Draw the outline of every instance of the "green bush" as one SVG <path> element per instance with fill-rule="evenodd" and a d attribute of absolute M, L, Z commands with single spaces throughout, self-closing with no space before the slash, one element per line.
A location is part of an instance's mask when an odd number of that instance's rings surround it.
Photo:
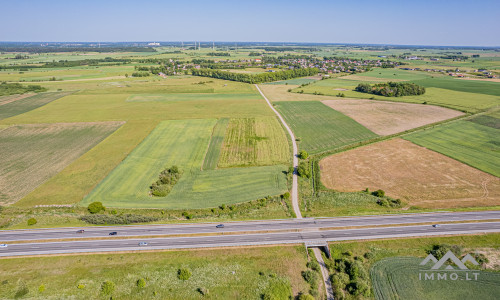
<path fill-rule="evenodd" d="M 319 264 L 316 260 L 312 260 L 307 263 L 307 267 L 315 271 L 320 271 L 320 266 Z"/>
<path fill-rule="evenodd" d="M 168 195 L 174 186 L 178 181 L 182 175 L 182 173 L 176 165 L 175 165 L 161 172 L 157 181 L 150 186 L 150 191 L 151 195 L 158 197 L 164 197 Z"/>
<path fill-rule="evenodd" d="M 457 245 L 439 244 L 435 245 L 433 245 L 431 250 L 427 251 L 428 254 L 432 254 L 435 258 L 439 260 L 440 259 L 449 251 L 453 252 L 459 258 L 462 254 L 463 250 L 461 246 Z"/>
<path fill-rule="evenodd" d="M 315 300 L 315 299 L 312 295 L 308 294 L 300 294 L 298 298 L 296 299 L 301 300 Z"/>
<path fill-rule="evenodd" d="M 37 224 L 37 220 L 35 218 L 31 218 L 27 220 L 27 225 L 30 226 Z"/>
<path fill-rule="evenodd" d="M 355 296 L 359 296 L 362 295 L 366 297 L 370 297 L 370 288 L 368 284 L 365 281 L 361 280 L 354 280 L 349 283 L 347 287 L 347 291 L 351 294 Z"/>
<path fill-rule="evenodd" d="M 299 158 L 303 159 L 307 159 L 309 155 L 308 152 L 304 151 L 306 150 L 301 150 L 299 153 Z"/>
<path fill-rule="evenodd" d="M 380 189 L 371 193 L 373 194 L 371 195 L 381 198 L 385 196 L 385 192 L 383 190 Z"/>
<path fill-rule="evenodd" d="M 80 220 L 92 224 L 98 225 L 109 224 L 109 225 L 116 224 L 116 225 L 121 224 L 144 223 L 153 222 L 158 220 L 159 218 L 151 216 L 146 216 L 134 214 L 116 215 L 93 214 L 95 215 L 87 215 L 80 217 Z"/>
<path fill-rule="evenodd" d="M 272 280 L 264 292 L 262 296 L 262 299 L 267 300 L 277 300 L 290 299 L 292 296 L 292 290 L 290 284 L 287 279 L 281 278 L 277 278 L 273 280 Z"/>
<path fill-rule="evenodd" d="M 182 216 L 189 220 L 190 219 L 194 218 L 192 217 L 194 216 L 190 213 L 185 211 L 185 212 L 182 213 Z"/>
<path fill-rule="evenodd" d="M 190 270 L 185 268 L 182 268 L 178 270 L 178 274 L 177 275 L 180 280 L 188 280 L 191 276 L 192 274 Z"/>
<path fill-rule="evenodd" d="M 318 273 L 311 270 L 306 270 L 308 271 L 302 271 L 302 276 L 306 282 L 310 284 L 312 286 L 316 286 L 318 282 Z"/>
<path fill-rule="evenodd" d="M 141 278 L 139 278 L 136 283 L 137 287 L 140 288 L 144 288 L 146 286 L 146 282 L 145 279 Z"/>
<path fill-rule="evenodd" d="M 345 289 L 350 280 L 349 275 L 348 274 L 339 272 L 334 274 L 331 277 L 332 285 L 341 289 Z"/>
<path fill-rule="evenodd" d="M 285 192 L 281 197 L 286 200 L 290 199 L 290 193 L 289 192 Z"/>
<path fill-rule="evenodd" d="M 43 284 L 41 284 L 38 289 L 39 292 L 41 293 L 45 291 L 46 289 L 45 285 Z"/>
<path fill-rule="evenodd" d="M 299 176 L 305 178 L 309 178 L 311 177 L 311 173 L 310 169 L 309 164 L 303 161 L 302 160 L 299 164 L 298 169 L 297 167 L 297 172 Z"/>
<path fill-rule="evenodd" d="M 24 281 L 20 279 L 17 284 L 17 290 L 16 288 L 15 298 L 19 298 L 23 297 L 29 293 L 29 289 Z"/>
<path fill-rule="evenodd" d="M 88 205 L 88 210 L 91 214 L 95 214 L 101 212 L 101 211 L 105 211 L 105 208 L 101 202 L 93 202 Z"/>
<path fill-rule="evenodd" d="M 85 285 L 83 284 L 78 284 L 77 288 L 80 289 L 84 289 L 85 287 Z"/>
<path fill-rule="evenodd" d="M 113 282 L 109 281 L 104 281 L 101 285 L 101 293 L 105 295 L 110 295 L 114 292 L 115 288 L 115 284 Z"/>
<path fill-rule="evenodd" d="M 364 256 L 366 259 L 370 259 L 374 258 L 375 255 L 371 252 L 366 252 L 364 255 Z"/>

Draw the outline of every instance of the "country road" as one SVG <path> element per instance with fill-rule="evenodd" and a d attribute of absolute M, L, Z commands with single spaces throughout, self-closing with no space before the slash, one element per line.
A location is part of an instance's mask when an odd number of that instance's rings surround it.
<path fill-rule="evenodd" d="M 5 248 L 0 248 L 0 257 L 27 255 L 58 254 L 67 253 L 100 252 L 172 249 L 218 247 L 282 244 L 295 244 L 316 241 L 338 241 L 405 237 L 479 233 L 494 232 L 500 232 L 500 222 L 479 222 L 477 223 L 462 223 L 444 224 L 437 228 L 427 225 L 399 226 L 336 230 L 293 232 L 263 233 L 228 235 L 158 238 L 115 239 L 57 242 L 28 243 L 12 244 Z M 148 246 L 138 246 L 139 242 L 148 242 Z"/>
<path fill-rule="evenodd" d="M 268 99 L 260 89 L 256 83 L 255 86 L 261 95 L 265 100 L 269 106 L 277 116 L 281 122 L 288 132 L 290 136 L 292 142 L 293 152 L 293 166 L 294 170 L 292 184 L 292 191 L 291 196 L 293 209 L 297 219 L 301 219 L 302 217 L 299 206 L 298 193 L 297 171 L 298 165 L 298 149 L 295 136 L 292 131 L 278 111 L 273 107 L 271 103 Z"/>

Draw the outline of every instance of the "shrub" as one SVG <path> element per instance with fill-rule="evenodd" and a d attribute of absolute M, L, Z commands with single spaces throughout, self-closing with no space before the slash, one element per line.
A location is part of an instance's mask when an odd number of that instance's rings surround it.
<path fill-rule="evenodd" d="M 315 299 L 312 295 L 308 294 L 300 294 L 298 298 L 298 300 L 315 300 Z"/>
<path fill-rule="evenodd" d="M 373 194 L 371 195 L 381 198 L 385 196 L 385 192 L 383 190 L 380 189 L 371 193 Z"/>
<path fill-rule="evenodd" d="M 262 296 L 262 299 L 267 300 L 275 300 L 290 299 L 292 296 L 292 290 L 290 284 L 287 279 L 279 278 L 275 278 L 269 285 L 264 292 Z"/>
<path fill-rule="evenodd" d="M 306 282 L 307 282 L 312 286 L 318 285 L 317 284 L 318 280 L 318 276 L 317 273 L 311 270 L 306 270 L 308 271 L 302 271 L 302 276 Z"/>
<path fill-rule="evenodd" d="M 110 295 L 114 292 L 115 288 L 115 284 L 113 282 L 109 281 L 104 281 L 101 285 L 101 293 L 105 295 Z"/>
<path fill-rule="evenodd" d="M 374 254 L 371 252 L 366 252 L 364 255 L 364 256 L 366 259 L 370 259 L 374 258 Z"/>
<path fill-rule="evenodd" d="M 174 186 L 178 181 L 182 175 L 182 173 L 176 165 L 175 165 L 161 172 L 159 176 L 159 179 L 150 186 L 150 195 L 158 197 L 164 197 L 168 195 Z"/>
<path fill-rule="evenodd" d="M 308 152 L 304 151 L 306 150 L 301 150 L 299 153 L 299 158 L 303 159 L 307 159 L 308 155 L 309 156 Z"/>
<path fill-rule="evenodd" d="M 331 279 L 333 286 L 338 287 L 342 289 L 345 289 L 346 285 L 348 284 L 350 280 L 349 275 L 345 274 L 347 273 L 340 272 L 339 273 L 335 273 L 335 274 L 331 276 Z"/>
<path fill-rule="evenodd" d="M 178 278 L 181 280 L 188 280 L 191 276 L 192 274 L 190 270 L 185 268 L 182 268 L 178 270 Z"/>
<path fill-rule="evenodd" d="M 41 284 L 38 289 L 38 290 L 40 293 L 44 292 L 46 288 L 44 284 Z"/>
<path fill-rule="evenodd" d="M 348 271 L 346 273 L 350 275 L 351 280 L 355 280 L 361 278 L 366 279 L 364 278 L 368 278 L 368 273 L 361 262 L 359 261 L 354 261 L 349 264 L 349 265 L 346 271 Z"/>
<path fill-rule="evenodd" d="M 30 218 L 29 220 L 28 218 L 27 225 L 30 226 L 35 225 L 37 222 L 38 221 L 34 218 Z"/>
<path fill-rule="evenodd" d="M 80 217 L 80 221 L 81 220 L 88 223 L 97 225 L 110 224 L 122 224 L 143 223 L 157 221 L 158 219 L 157 217 L 147 216 L 133 214 L 117 215 L 113 215 L 95 214 L 93 215 L 88 215 Z"/>
<path fill-rule="evenodd" d="M 347 287 L 347 291 L 351 294 L 357 296 L 362 295 L 366 297 L 370 296 L 370 290 L 369 285 L 365 282 L 361 280 L 356 280 L 350 282 Z"/>
<path fill-rule="evenodd" d="M 190 213 L 185 211 L 185 212 L 182 213 L 182 217 L 183 215 L 187 220 L 188 218 L 188 220 L 193 218 L 193 215 Z"/>
<path fill-rule="evenodd" d="M 105 208 L 101 202 L 93 202 L 88 205 L 88 210 L 91 214 L 95 214 L 101 212 L 101 211 L 105 211 Z"/>
<path fill-rule="evenodd" d="M 489 263 L 489 261 L 487 257 L 484 254 L 480 253 L 473 253 L 472 255 L 477 262 L 481 265 Z"/>
<path fill-rule="evenodd" d="M 307 267 L 315 271 L 320 271 L 320 266 L 319 264 L 316 260 L 312 260 L 307 263 Z"/>
<path fill-rule="evenodd" d="M 301 161 L 299 164 L 298 169 L 297 167 L 297 172 L 299 176 L 305 178 L 309 178 L 311 177 L 311 173 L 309 165 L 305 162 Z"/>
<path fill-rule="evenodd" d="M 83 284 L 78 284 L 77 288 L 80 289 L 84 289 L 85 287 L 85 285 Z"/>
<path fill-rule="evenodd" d="M 139 278 L 136 283 L 137 287 L 140 288 L 144 288 L 146 286 L 146 282 L 145 279 L 141 278 Z"/>
<path fill-rule="evenodd" d="M 281 197 L 286 200 L 290 199 L 290 193 L 289 192 L 285 192 Z"/>
<path fill-rule="evenodd" d="M 452 251 L 457 257 L 460 257 L 463 251 L 462 247 L 458 245 L 438 244 L 437 245 L 433 245 L 431 250 L 427 251 L 428 254 L 432 254 L 438 260 L 442 258 L 448 251 Z"/>

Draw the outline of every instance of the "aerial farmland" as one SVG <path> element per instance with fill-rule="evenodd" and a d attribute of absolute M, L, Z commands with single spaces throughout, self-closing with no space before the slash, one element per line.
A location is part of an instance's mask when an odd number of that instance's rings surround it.
<path fill-rule="evenodd" d="M 498 212 L 500 203 L 500 55 L 496 47 L 449 48 L 441 47 L 314 44 L 195 42 L 157 42 L 72 45 L 56 43 L 38 46 L 27 43 L 0 43 L 0 243 L 8 250 L 50 240 L 57 247 L 76 242 L 133 243 L 135 248 L 127 250 L 118 245 L 72 249 L 60 248 L 46 258 L 25 250 L 18 252 L 32 257 L 7 258 L 0 265 L 0 298 L 42 298 L 207 299 L 362 299 L 411 298 L 412 289 L 419 290 L 415 299 L 441 299 L 445 293 L 479 293 L 486 299 L 498 290 L 486 291 L 484 286 L 498 281 L 500 236 L 496 230 L 447 232 L 415 233 L 379 241 L 358 235 L 356 230 L 419 226 L 439 228 L 454 224 L 496 222 L 497 218 L 469 216 Z M 415 283 L 415 268 L 426 255 L 450 249 L 457 255 L 472 253 L 482 263 L 476 269 L 484 275 L 477 285 L 444 284 L 432 283 Z M 437 214 L 466 214 L 465 219 L 411 221 L 362 225 L 348 223 Z M 68 231 L 75 236 L 9 240 L 8 233 L 25 234 L 34 228 L 37 232 Z M 335 240 L 308 236 L 329 231 L 354 230 Z M 300 242 L 284 237 L 276 241 L 278 234 L 298 234 Z M 150 231 L 122 237 L 127 228 Z M 341 220 L 339 224 L 319 227 L 322 221 Z M 221 250 L 216 238 L 233 244 Z M 193 244 L 189 241 L 202 237 L 215 239 Z M 186 238 L 174 247 L 168 242 Z"/>

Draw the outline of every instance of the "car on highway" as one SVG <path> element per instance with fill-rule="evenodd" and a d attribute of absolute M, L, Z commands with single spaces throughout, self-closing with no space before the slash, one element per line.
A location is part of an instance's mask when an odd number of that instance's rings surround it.
<path fill-rule="evenodd" d="M 146 242 L 139 242 L 139 244 L 137 245 L 142 246 L 146 246 L 149 244 Z"/>
<path fill-rule="evenodd" d="M 440 224 L 433 224 L 432 227 L 436 228 L 440 227 Z"/>
<path fill-rule="evenodd" d="M 76 234 L 77 233 L 83 233 L 86 231 L 82 229 L 81 230 L 77 230 Z"/>
<path fill-rule="evenodd" d="M 224 224 L 220 224 L 215 227 L 217 228 L 224 228 Z"/>
<path fill-rule="evenodd" d="M 110 232 L 109 235 L 117 235 L 117 233 L 115 230 L 114 232 Z"/>
<path fill-rule="evenodd" d="M 9 246 L 6 244 L 0 244 L 0 248 L 6 248 Z"/>

